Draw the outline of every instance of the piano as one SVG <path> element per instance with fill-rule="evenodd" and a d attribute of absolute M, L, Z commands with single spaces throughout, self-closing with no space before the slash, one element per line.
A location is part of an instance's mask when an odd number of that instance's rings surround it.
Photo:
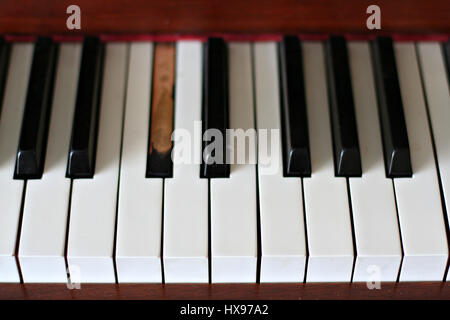
<path fill-rule="evenodd" d="M 0 298 L 67 299 L 129 298 L 236 299 L 362 298 L 450 298 L 449 250 L 450 242 L 450 5 L 448 1 L 380 1 L 381 30 L 366 28 L 368 1 L 274 1 L 134 1 L 132 5 L 119 1 L 76 1 L 81 13 L 80 30 L 66 27 L 71 1 L 50 0 L 45 3 L 30 0 L 25 3 L 4 0 L 0 5 Z"/>

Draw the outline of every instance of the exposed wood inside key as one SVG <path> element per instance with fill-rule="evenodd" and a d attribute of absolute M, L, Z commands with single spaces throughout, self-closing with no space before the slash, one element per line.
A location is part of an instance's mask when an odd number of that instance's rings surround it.
<path fill-rule="evenodd" d="M 159 43 L 155 45 L 152 90 L 149 143 L 148 150 L 146 177 L 172 177 L 172 171 L 173 167 L 171 158 L 172 142 L 171 137 L 173 129 L 174 99 L 174 83 L 175 61 L 175 45 L 172 43 Z"/>

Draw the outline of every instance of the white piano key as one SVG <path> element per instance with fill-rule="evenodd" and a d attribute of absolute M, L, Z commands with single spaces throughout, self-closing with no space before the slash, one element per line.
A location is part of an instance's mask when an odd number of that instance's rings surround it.
<path fill-rule="evenodd" d="M 188 140 L 192 142 L 191 149 L 184 152 L 191 151 L 188 163 L 174 161 L 173 178 L 165 179 L 164 190 L 163 256 L 165 283 L 171 283 L 183 282 L 188 283 L 208 283 L 208 180 L 200 178 L 200 170 L 199 159 L 194 163 L 193 157 L 200 158 L 201 150 L 201 129 L 202 69 L 202 43 L 195 41 L 181 41 L 177 44 L 176 65 L 175 128 L 174 155 L 182 152 L 181 144 Z M 197 136 L 199 141 L 194 141 Z"/>
<path fill-rule="evenodd" d="M 67 220 L 69 207 L 70 189 L 70 179 L 65 178 L 67 162 L 67 151 L 69 147 L 70 137 L 76 94 L 81 56 L 81 44 L 61 44 L 59 51 L 59 57 L 56 74 L 53 102 L 50 123 L 44 173 L 41 179 L 28 181 L 26 191 L 19 249 L 19 259 L 24 283 L 30 282 L 39 283 L 67 282 L 67 276 L 65 260 L 65 251 Z"/>
<path fill-rule="evenodd" d="M 353 249 L 351 223 L 346 180 L 345 178 L 335 177 L 332 150 L 325 71 L 323 45 L 321 43 L 305 42 L 303 46 L 305 73 L 305 84 L 310 136 L 310 144 L 312 168 L 311 178 L 303 178 L 306 221 L 309 251 L 309 256 L 306 279 L 307 282 L 347 282 L 351 280 L 351 276 L 353 264 Z"/>
<path fill-rule="evenodd" d="M 6 81 L 4 98 L 0 116 L 0 228 L 0 282 L 19 282 L 20 278 L 15 257 L 16 243 L 20 217 L 22 195 L 24 184 L 23 180 L 13 180 L 15 161 L 19 137 L 32 58 L 33 50 L 33 44 L 19 43 L 12 45 L 11 51 L 9 69 Z"/>
<path fill-rule="evenodd" d="M 302 187 L 300 178 L 284 178 L 281 147 L 280 118 L 280 107 L 277 44 L 268 42 L 254 44 L 254 63 L 256 111 L 257 126 L 258 130 L 267 129 L 269 138 L 272 130 L 278 132 L 276 144 L 277 150 L 269 150 L 271 140 L 264 141 L 258 140 L 258 171 L 261 238 L 261 265 L 260 282 L 302 282 L 304 278 L 306 255 L 306 244 L 304 222 Z M 264 148 L 263 143 L 267 143 L 266 149 L 271 151 L 271 163 L 264 165 L 261 161 L 267 154 L 262 154 Z"/>
<path fill-rule="evenodd" d="M 244 163 L 237 163 L 233 162 L 230 166 L 230 178 L 210 179 L 211 227 L 211 248 L 212 264 L 211 279 L 212 283 L 243 282 L 256 282 L 257 246 L 257 209 L 256 186 L 256 164 L 248 163 L 250 159 L 256 159 L 256 147 L 255 143 L 252 70 L 251 44 L 247 43 L 228 43 L 229 73 L 229 106 L 230 128 L 248 130 L 249 138 L 245 138 L 243 133 L 236 139 L 230 136 L 228 147 L 234 150 L 235 159 L 237 150 L 234 140 L 241 139 L 247 139 L 245 151 L 248 156 L 247 160 L 242 158 Z"/>
<path fill-rule="evenodd" d="M 400 274 L 400 281 L 438 281 L 443 279 L 448 255 L 448 249 L 444 219 L 430 133 L 428 125 L 427 116 L 417 58 L 414 44 L 402 43 L 396 43 L 394 47 L 395 51 L 400 85 L 409 140 L 413 173 L 413 178 L 399 178 L 394 180 L 401 234 L 403 244 L 404 256 Z"/>
<path fill-rule="evenodd" d="M 147 155 L 150 109 L 150 95 L 152 75 L 152 67 L 153 43 L 138 43 L 130 44 L 130 57 L 128 75 L 127 101 L 124 116 L 124 127 L 119 192 L 116 255 L 118 282 L 162 282 L 160 251 L 161 247 L 162 195 L 163 180 L 158 178 L 145 179 Z"/>
<path fill-rule="evenodd" d="M 359 140 L 363 174 L 361 178 L 349 178 L 357 255 L 353 278 L 353 282 L 382 281 L 396 281 L 402 257 L 402 253 L 393 186 L 391 179 L 386 179 L 380 130 L 377 111 L 377 103 L 374 84 L 369 44 L 365 42 L 350 42 L 348 45 L 351 74 Z"/>
<path fill-rule="evenodd" d="M 114 239 L 116 216 L 116 200 L 118 183 L 122 120 L 126 78 L 128 44 L 116 43 L 106 45 L 102 93 L 101 101 L 95 172 L 93 179 L 77 179 L 73 181 L 68 243 L 68 252 L 67 256 L 69 267 L 69 273 L 73 270 L 79 271 L 81 282 L 109 283 L 115 281 L 115 276 L 113 258 Z"/>
<path fill-rule="evenodd" d="M 449 87 L 447 82 L 446 67 L 440 44 L 432 42 L 424 42 L 417 44 L 418 53 L 422 75 L 422 79 L 426 97 L 434 141 L 444 198 L 447 208 L 447 214 L 450 219 L 450 143 L 449 139 L 450 135 L 450 98 Z M 446 281 L 450 281 L 450 275 L 448 272 Z"/>

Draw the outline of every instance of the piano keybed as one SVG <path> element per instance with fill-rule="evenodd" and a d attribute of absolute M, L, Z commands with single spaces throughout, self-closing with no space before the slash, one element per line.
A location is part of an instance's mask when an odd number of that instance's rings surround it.
<path fill-rule="evenodd" d="M 277 41 L 264 41 L 182 40 L 171 43 L 143 41 L 105 43 L 89 36 L 80 42 L 55 42 L 50 38 L 39 38 L 34 42 L 0 42 L 0 117 L 0 283 L 181 283 L 233 283 L 374 282 L 448 281 L 449 232 L 447 206 L 450 201 L 450 129 L 449 60 L 450 44 L 433 41 L 399 42 L 386 37 L 370 41 L 332 37 L 323 41 L 304 41 L 292 36 Z M 225 132 L 228 128 L 244 130 L 246 159 L 258 160 L 233 163 L 208 163 L 208 158 L 224 159 L 231 139 Z M 211 153 L 203 132 L 213 128 L 224 136 L 222 147 Z M 191 161 L 174 161 L 169 155 L 187 156 Z"/>

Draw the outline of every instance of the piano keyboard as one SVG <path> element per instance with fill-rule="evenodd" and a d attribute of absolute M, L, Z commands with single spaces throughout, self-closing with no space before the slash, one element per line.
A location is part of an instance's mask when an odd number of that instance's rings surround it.
<path fill-rule="evenodd" d="M 55 42 L 50 38 L 39 38 L 34 42 L 0 42 L 0 282 L 51 283 L 81 282 L 86 283 L 163 283 L 448 281 L 449 231 L 447 206 L 450 202 L 450 42 L 394 42 L 389 38 L 378 38 L 372 41 L 348 41 L 336 35 L 325 41 L 303 41 L 288 35 L 279 42 L 227 42 L 215 37 L 204 42 L 184 39 L 174 43 L 130 42 L 104 42 L 89 36 L 81 43 Z M 258 162 L 209 161 L 214 158 L 224 161 L 230 139 L 226 134 L 228 127 L 248 132 L 245 157 Z M 210 128 L 224 136 L 223 149 L 209 150 L 215 139 L 207 135 Z M 187 154 L 198 161 L 176 162 L 170 155 Z M 186 148 L 181 142 L 187 137 L 201 137 Z M 269 137 L 267 146 L 259 131 L 264 130 Z"/>

